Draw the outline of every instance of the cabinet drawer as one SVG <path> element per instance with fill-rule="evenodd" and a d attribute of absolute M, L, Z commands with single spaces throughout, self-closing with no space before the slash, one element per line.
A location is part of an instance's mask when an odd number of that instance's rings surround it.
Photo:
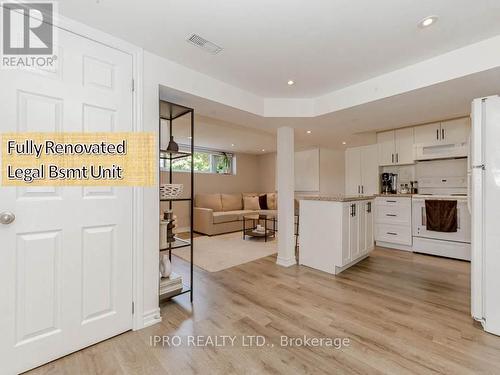
<path fill-rule="evenodd" d="M 392 205 L 382 205 L 376 206 L 375 211 L 376 216 L 375 220 L 376 224 L 381 223 L 391 224 L 411 226 L 411 206 L 405 205 L 396 205 L 390 206 Z"/>
<path fill-rule="evenodd" d="M 409 226 L 398 225 L 382 224 L 377 224 L 375 227 L 375 237 L 376 241 L 380 241 L 399 244 L 408 245 L 412 245 L 412 240 L 411 227 Z"/>
<path fill-rule="evenodd" d="M 394 197 L 386 196 L 388 197 L 383 196 L 385 197 L 376 197 L 375 202 L 376 206 L 385 206 L 396 207 L 394 206 L 403 207 L 410 207 L 411 210 L 411 198 L 403 197 Z"/>

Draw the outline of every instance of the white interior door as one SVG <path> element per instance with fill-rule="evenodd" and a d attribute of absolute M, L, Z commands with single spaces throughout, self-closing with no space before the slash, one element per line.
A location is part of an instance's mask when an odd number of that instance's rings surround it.
<path fill-rule="evenodd" d="M 132 188 L 98 187 L 36 187 L 10 188 L 2 187 L 0 191 L 0 211 L 11 211 L 17 217 L 13 223 L 0 226 L 1 259 L 0 264 L 0 335 L 0 373 L 11 374 L 29 369 L 130 329 L 132 322 Z M 132 131 L 132 56 L 65 31 L 59 30 L 57 52 L 60 65 L 56 71 L 35 70 L 31 71 L 0 70 L 0 111 L 2 115 L 1 130 L 15 132 L 32 131 L 57 132 L 106 131 Z"/>

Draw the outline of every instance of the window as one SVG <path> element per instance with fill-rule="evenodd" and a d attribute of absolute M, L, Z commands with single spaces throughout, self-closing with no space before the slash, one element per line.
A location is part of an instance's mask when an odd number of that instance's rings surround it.
<path fill-rule="evenodd" d="M 203 149 L 195 148 L 194 157 L 194 171 L 200 173 L 233 174 L 235 174 L 235 158 L 233 154 L 220 151 L 207 150 Z M 191 161 L 189 157 L 186 158 L 178 159 L 172 161 L 172 170 L 176 172 L 190 172 L 190 165 Z M 165 171 L 169 171 L 169 160 L 160 159 L 160 168 Z M 180 150 L 187 151 L 189 147 L 180 146 Z"/>

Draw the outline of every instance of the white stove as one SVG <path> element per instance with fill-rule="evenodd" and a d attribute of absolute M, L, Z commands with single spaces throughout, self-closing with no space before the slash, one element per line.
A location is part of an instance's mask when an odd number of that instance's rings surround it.
<path fill-rule="evenodd" d="M 419 188 L 420 194 L 416 194 L 412 196 L 412 218 L 413 226 L 412 230 L 413 242 L 413 251 L 423 253 L 465 260 L 470 260 L 471 224 L 471 219 L 467 204 L 467 182 L 466 177 L 438 178 L 427 178 L 419 179 Z M 428 230 L 426 224 L 425 200 L 450 200 L 457 201 L 457 232 L 440 232 Z"/>
<path fill-rule="evenodd" d="M 463 194 L 459 193 L 461 194 L 416 194 L 412 195 L 413 200 L 414 199 L 439 199 L 452 200 L 450 199 L 457 200 L 467 200 L 468 196 L 467 194 Z"/>

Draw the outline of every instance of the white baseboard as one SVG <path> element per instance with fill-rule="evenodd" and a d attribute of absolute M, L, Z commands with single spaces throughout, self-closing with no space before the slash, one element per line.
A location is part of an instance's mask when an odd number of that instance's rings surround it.
<path fill-rule="evenodd" d="M 413 250 L 412 246 L 398 244 L 381 241 L 376 241 L 376 246 L 388 248 L 405 251 L 412 252 Z"/>
<path fill-rule="evenodd" d="M 143 314 L 143 328 L 154 325 L 155 324 L 160 323 L 162 320 L 160 312 L 160 308 L 156 308 L 152 310 Z"/>
<path fill-rule="evenodd" d="M 289 267 L 297 264 L 295 257 L 286 259 L 278 257 L 276 263 L 281 266 L 285 267 Z"/>

